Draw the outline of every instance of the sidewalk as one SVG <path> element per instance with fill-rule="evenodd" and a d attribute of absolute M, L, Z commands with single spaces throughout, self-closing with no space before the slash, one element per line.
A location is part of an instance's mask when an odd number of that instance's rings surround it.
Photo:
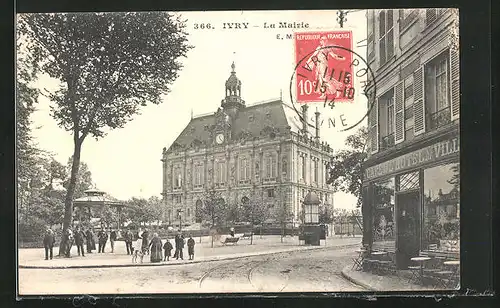
<path fill-rule="evenodd" d="M 432 286 L 424 286 L 413 284 L 409 282 L 409 274 L 403 271 L 400 271 L 399 276 L 387 275 L 381 276 L 368 272 L 353 270 L 351 264 L 342 270 L 342 276 L 354 283 L 372 291 L 420 291 L 439 290 Z"/>
<path fill-rule="evenodd" d="M 144 256 L 144 264 L 133 264 L 130 256 L 126 254 L 126 250 L 125 243 L 121 241 L 115 243 L 115 253 L 110 253 L 111 249 L 108 241 L 104 254 L 95 251 L 82 257 L 77 255 L 77 249 L 74 245 L 71 252 L 72 257 L 68 258 L 58 257 L 58 247 L 54 248 L 54 260 L 44 260 L 44 249 L 34 248 L 18 249 L 19 268 L 43 268 L 47 269 L 66 268 L 122 267 L 145 266 L 156 266 L 203 262 L 235 259 L 245 257 L 312 249 L 339 248 L 346 247 L 356 247 L 360 245 L 361 241 L 361 237 L 345 237 L 341 238 L 337 236 L 328 237 L 326 241 L 322 240 L 320 246 L 309 246 L 299 245 L 298 237 L 285 237 L 282 244 L 279 236 L 265 236 L 261 237 L 257 235 L 253 239 L 253 245 L 250 245 L 250 239 L 239 240 L 238 244 L 223 246 L 220 241 L 214 242 L 214 248 L 211 247 L 211 239 L 208 237 L 203 237 L 200 244 L 200 238 L 194 238 L 196 242 L 195 249 L 195 260 L 191 261 L 187 259 L 187 249 L 184 250 L 184 254 L 185 260 L 171 260 L 167 262 L 151 263 L 148 255 Z"/>

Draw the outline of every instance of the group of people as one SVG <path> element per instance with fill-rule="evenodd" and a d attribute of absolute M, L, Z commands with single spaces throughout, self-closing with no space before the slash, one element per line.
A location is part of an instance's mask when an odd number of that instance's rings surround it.
<path fill-rule="evenodd" d="M 168 261 L 172 255 L 171 253 L 174 247 L 168 238 L 163 242 L 156 232 L 154 233 L 150 242 L 148 238 L 149 234 L 147 230 L 138 235 L 138 238 L 134 246 L 134 250 L 142 255 L 149 254 L 151 263 L 155 263 L 163 261 Z M 180 232 L 174 237 L 175 251 L 173 257 L 174 258 L 183 260 L 183 250 L 186 244 L 185 236 Z M 191 235 L 190 235 L 187 241 L 189 260 L 194 260 L 194 250 L 195 242 Z M 126 241 L 130 238 L 129 237 L 125 237 Z M 128 247 L 127 249 L 127 255 L 129 252 Z M 136 254 L 133 258 L 137 258 Z M 132 251 L 131 254 L 135 252 Z"/>
<path fill-rule="evenodd" d="M 126 245 L 127 255 L 141 254 L 141 260 L 143 255 L 150 255 L 151 262 L 169 261 L 171 253 L 174 247 L 167 238 L 164 244 L 156 232 L 150 239 L 150 234 L 147 228 L 143 231 L 139 230 L 134 234 L 128 228 L 123 237 Z M 60 248 L 60 254 L 70 258 L 70 252 L 74 243 L 77 247 L 78 256 L 85 256 L 84 244 L 86 244 L 86 252 L 89 253 L 96 249 L 96 245 L 94 233 L 90 228 L 85 232 L 78 226 L 74 234 L 70 227 L 63 233 Z M 111 229 L 109 235 L 104 229 L 97 232 L 98 248 L 98 253 L 104 253 L 107 242 L 109 237 L 111 247 L 111 252 L 114 253 L 114 245 L 119 235 L 119 231 Z M 53 250 L 56 240 L 54 231 L 48 228 L 44 237 L 43 243 L 45 248 L 45 260 L 53 259 Z M 186 241 L 183 234 L 179 231 L 174 240 L 175 247 L 174 258 L 183 260 L 183 250 L 186 244 Z M 190 234 L 187 241 L 189 260 L 194 260 L 194 250 L 195 242 Z"/>
<path fill-rule="evenodd" d="M 96 249 L 96 244 L 94 232 L 90 228 L 85 232 L 79 227 L 74 231 L 69 227 L 62 235 L 61 243 L 59 249 L 59 254 L 67 257 L 71 257 L 71 249 L 73 245 L 77 245 L 77 250 L 78 256 L 82 256 L 85 257 L 85 252 L 84 245 L 86 245 L 86 252 L 89 253 Z M 107 242 L 109 237 L 111 247 L 111 253 L 114 253 L 114 244 L 118 237 L 118 232 L 112 229 L 110 231 L 109 236 L 107 231 L 103 229 L 97 233 L 98 253 L 104 253 Z M 45 252 L 45 260 L 52 259 L 53 257 L 53 248 L 56 242 L 55 233 L 52 229 L 47 228 L 43 241 Z"/>

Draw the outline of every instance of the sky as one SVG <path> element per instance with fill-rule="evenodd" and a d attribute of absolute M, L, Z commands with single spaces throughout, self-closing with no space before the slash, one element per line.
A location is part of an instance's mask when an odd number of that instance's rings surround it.
<path fill-rule="evenodd" d="M 190 120 L 192 114 L 215 113 L 225 95 L 224 85 L 231 72 L 231 62 L 235 63 L 237 76 L 242 82 L 242 98 L 249 104 L 281 97 L 290 103 L 290 80 L 295 67 L 293 39 L 277 39 L 277 35 L 283 37 L 294 32 L 307 32 L 341 30 L 336 20 L 336 11 L 254 11 L 206 12 L 179 12 L 187 22 L 188 42 L 195 47 L 189 51 L 186 58 L 181 59 L 184 66 L 171 88 L 171 92 L 163 98 L 163 104 L 146 106 L 124 128 L 110 131 L 105 137 L 97 141 L 89 137 L 83 143 L 81 158 L 89 166 L 95 185 L 100 189 L 119 199 L 125 200 L 134 197 L 160 196 L 162 185 L 162 164 L 160 160 L 163 147 L 169 147 Z M 37 111 L 32 115 L 34 136 L 39 147 L 53 153 L 55 158 L 65 164 L 73 151 L 72 136 L 58 126 L 49 113 L 51 102 L 41 96 Z M 344 116 L 349 125 L 361 119 L 366 113 L 366 99 L 357 92 L 354 103 L 335 107 L 335 111 L 323 108 L 323 103 L 317 104 L 323 118 Z M 366 19 L 365 10 L 348 14 L 348 21 L 342 30 L 352 30 L 354 49 L 360 55 L 366 55 L 366 47 L 356 47 L 367 43 L 356 43 L 366 39 Z M 355 131 L 339 132 L 338 128 L 329 127 L 325 124 L 321 129 L 322 139 L 330 143 L 334 150 L 344 149 L 344 138 Z M 354 208 L 356 201 L 355 196 L 337 192 L 334 196 L 334 206 L 341 208 Z M 263 26 L 285 21 L 309 23 L 309 29 L 270 29 Z M 35 85 L 41 88 L 54 89 L 59 82 L 43 75 Z M 224 23 L 248 23 L 248 29 L 224 29 Z M 212 29 L 200 29 L 201 24 L 210 24 Z"/>

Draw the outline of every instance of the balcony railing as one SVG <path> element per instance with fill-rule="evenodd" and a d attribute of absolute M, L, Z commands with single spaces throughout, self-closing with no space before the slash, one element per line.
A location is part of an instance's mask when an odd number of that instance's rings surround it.
<path fill-rule="evenodd" d="M 433 130 L 446 125 L 450 123 L 451 121 L 451 112 L 450 107 L 447 107 L 437 112 L 430 114 L 428 118 L 428 126 L 430 130 Z"/>
<path fill-rule="evenodd" d="M 225 187 L 225 183 L 215 183 L 215 187 L 217 188 L 221 188 Z"/>
<path fill-rule="evenodd" d="M 241 180 L 238 182 L 242 185 L 247 185 L 251 183 L 251 180 L 249 179 L 244 179 L 246 180 Z"/>
<path fill-rule="evenodd" d="M 391 134 L 381 138 L 380 143 L 380 150 L 382 150 L 386 149 L 395 145 L 394 134 Z"/>
<path fill-rule="evenodd" d="M 272 177 L 268 178 L 264 178 L 263 181 L 265 183 L 276 182 L 276 177 Z"/>

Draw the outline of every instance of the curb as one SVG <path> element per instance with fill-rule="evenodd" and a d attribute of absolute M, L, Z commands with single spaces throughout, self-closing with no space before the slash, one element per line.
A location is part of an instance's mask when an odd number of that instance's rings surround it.
<path fill-rule="evenodd" d="M 364 282 L 358 279 L 354 278 L 347 273 L 350 271 L 351 266 L 349 265 L 342 269 L 341 274 L 343 277 L 353 283 L 371 291 L 379 291 L 379 290 Z"/>
<path fill-rule="evenodd" d="M 116 264 L 92 265 L 80 265 L 58 266 L 47 266 L 25 265 L 19 265 L 18 268 L 29 269 L 71 269 L 94 268 L 115 268 L 136 267 L 159 266 L 169 266 L 185 264 L 193 264 L 207 262 L 213 262 L 238 259 L 257 256 L 261 256 L 284 253 L 291 252 L 311 250 L 330 249 L 341 249 L 345 248 L 356 247 L 360 245 L 360 242 L 355 244 L 351 244 L 335 246 L 325 247 L 327 246 L 305 248 L 301 249 L 293 249 L 282 251 L 256 253 L 245 255 L 232 256 L 224 257 L 216 257 L 208 259 L 202 260 L 194 260 L 190 262 L 178 263 L 138 263 Z"/>

